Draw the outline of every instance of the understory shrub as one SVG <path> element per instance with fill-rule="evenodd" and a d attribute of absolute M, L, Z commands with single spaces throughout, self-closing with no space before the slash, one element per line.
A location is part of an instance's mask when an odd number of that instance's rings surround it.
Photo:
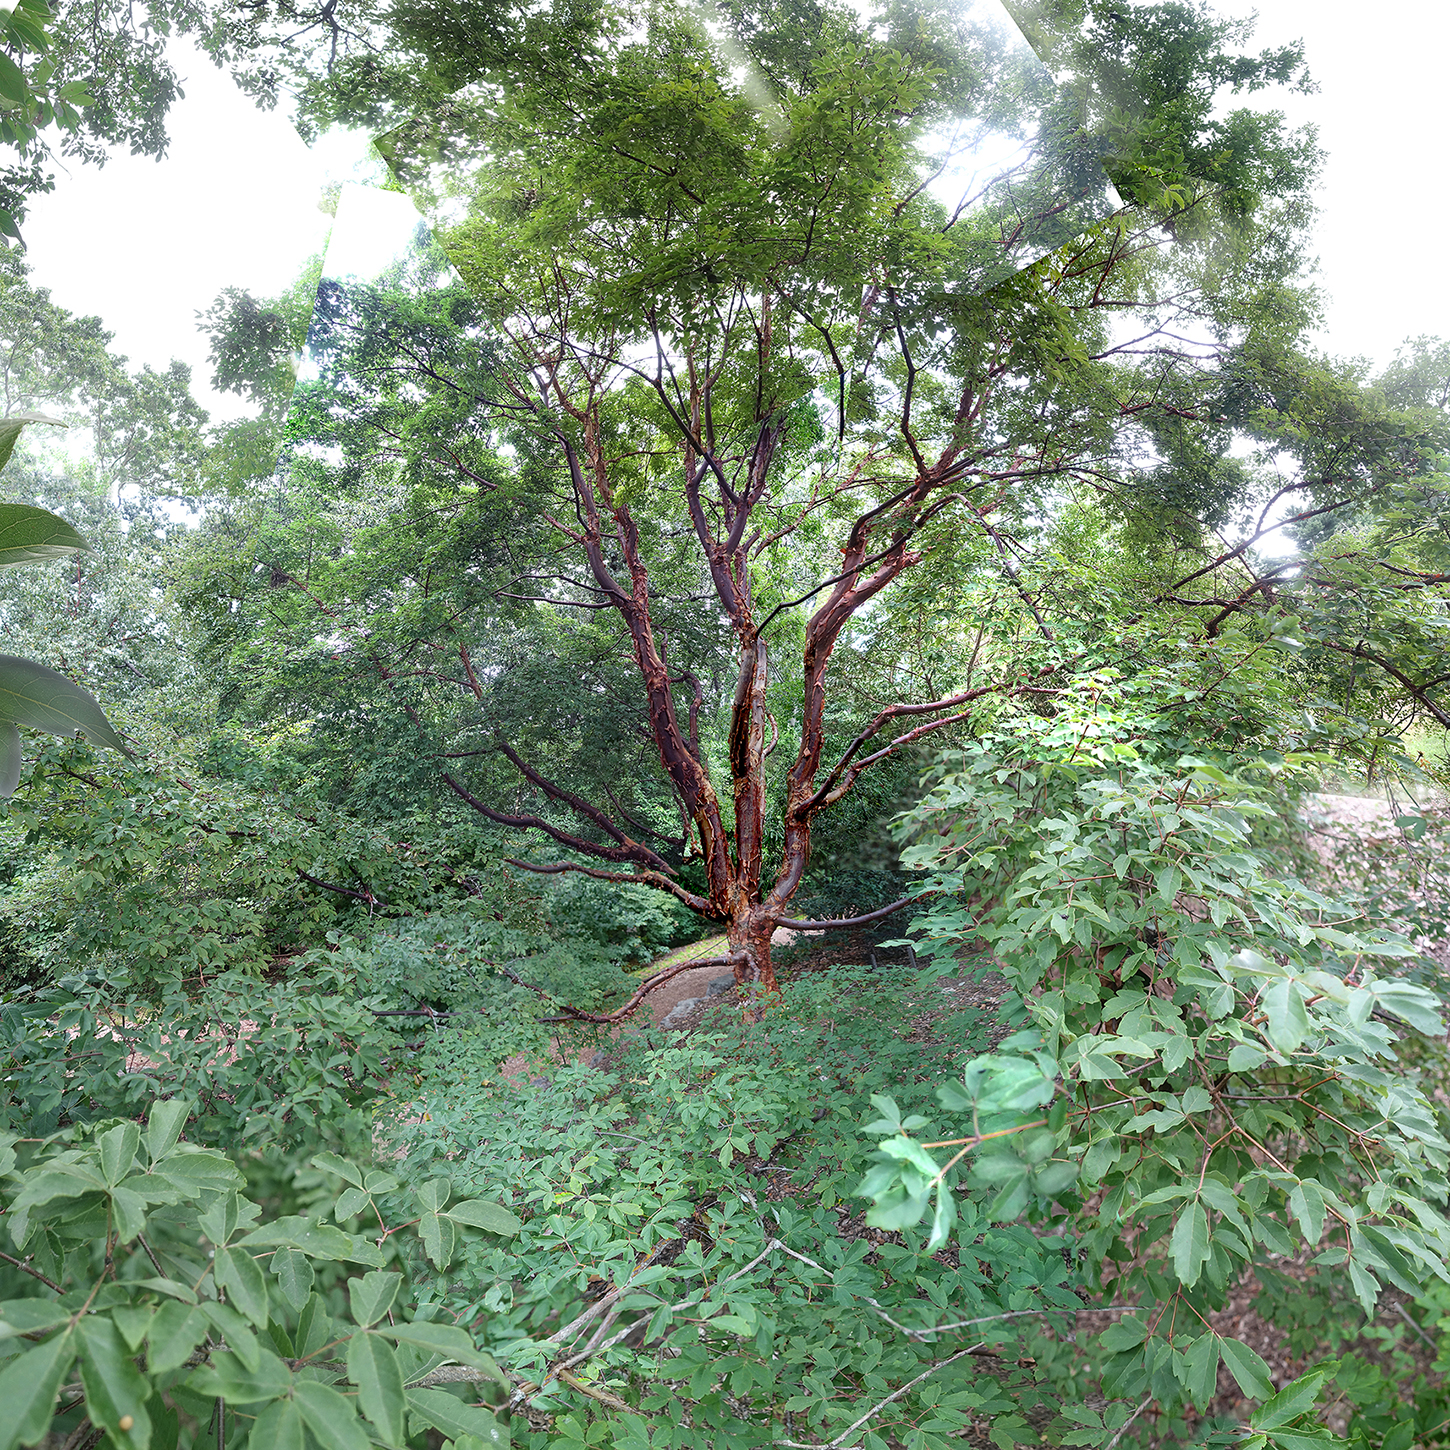
<path fill-rule="evenodd" d="M 1345 1287 L 1358 1314 L 1371 1316 L 1386 1283 L 1414 1297 L 1436 1278 L 1450 1282 L 1445 1126 L 1403 1056 L 1404 1040 L 1444 1034 L 1435 995 L 1406 971 L 1418 955 L 1409 941 L 1292 876 L 1251 841 L 1250 821 L 1272 811 L 1267 783 L 1279 772 L 1312 772 L 1324 763 L 1311 755 L 1214 760 L 1165 747 L 1163 715 L 1127 708 L 1109 681 L 1095 680 L 1049 719 L 1010 723 L 938 764 L 921 805 L 902 821 L 906 858 L 935 897 L 914 922 L 944 972 L 961 941 L 984 941 L 1025 1008 L 1029 1028 L 942 1085 L 936 1096 L 953 1129 L 926 1143 L 926 1126 L 889 1099 L 871 1131 L 881 1136 L 880 1160 L 863 1187 L 875 1200 L 869 1221 L 900 1230 L 933 1211 L 931 1246 L 968 1242 L 985 1217 L 1076 1233 L 1086 1279 L 1098 1301 L 1134 1307 L 1086 1349 L 1106 1394 L 1152 1407 L 1157 1435 L 1189 1435 L 1198 1410 L 1215 1397 L 1220 1362 L 1258 1409 L 1252 1432 L 1290 1450 L 1330 1443 L 1313 1407 L 1335 1393 L 1336 1362 L 1312 1365 L 1293 1387 L 1275 1386 L 1261 1357 L 1212 1321 L 1249 1269 L 1266 1285 L 1318 1296 L 1342 1314 Z M 962 1186 L 985 1196 L 971 1221 L 955 1225 Z M 1116 1432 L 1087 1412 L 1081 1443 L 1105 1443 Z M 1307 1257 L 1311 1277 L 1290 1283 L 1288 1266 Z"/>
<path fill-rule="evenodd" d="M 534 1413 L 534 1429 L 513 1421 L 516 1445 L 611 1444 L 620 1447 L 742 1447 L 822 1442 L 860 1422 L 865 1444 L 944 1450 L 979 1416 L 1003 1450 L 1029 1433 L 1025 1416 L 1052 1419 L 1055 1406 L 1036 1369 L 1060 1347 L 1044 1325 L 1070 1326 L 1081 1303 L 1071 1240 L 980 1220 L 971 1250 L 931 1251 L 922 1232 L 867 1233 L 852 1195 L 867 1164 L 860 1126 L 872 1093 L 887 1090 L 924 1107 L 940 1075 L 985 1046 L 986 1019 L 975 1007 L 962 1010 L 907 971 L 841 967 L 791 982 L 760 1023 L 699 1032 L 679 1041 L 645 1029 L 612 1044 L 608 1071 L 565 1065 L 538 1089 L 479 1088 L 492 1052 L 484 1037 L 471 1070 L 466 1039 L 419 1057 L 416 1094 L 397 1106 L 391 1135 L 405 1179 L 445 1164 L 460 1192 L 507 1182 L 522 1228 L 505 1250 L 481 1241 L 432 1286 L 445 1310 L 466 1322 L 482 1315 L 484 1341 Z M 1002 1378 L 976 1373 L 986 1354 Z M 976 1203 L 963 1201 L 964 1221 L 975 1221 Z"/>

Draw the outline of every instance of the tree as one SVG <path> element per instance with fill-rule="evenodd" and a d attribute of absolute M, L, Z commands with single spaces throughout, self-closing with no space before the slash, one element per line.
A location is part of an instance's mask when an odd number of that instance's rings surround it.
<path fill-rule="evenodd" d="M 517 452 L 569 575 L 543 596 L 551 610 L 612 611 L 647 704 L 650 734 L 704 879 L 695 890 L 626 817 L 565 787 L 504 739 L 497 745 L 530 787 L 575 818 L 575 826 L 489 804 L 448 768 L 443 781 L 489 820 L 551 837 L 569 856 L 527 868 L 649 883 L 725 927 L 738 980 L 775 988 L 769 941 L 805 876 L 816 824 L 867 771 L 911 743 L 968 717 L 975 700 L 1035 687 L 1067 660 L 1046 622 L 1033 672 L 887 703 L 832 760 L 825 755 L 832 656 L 913 570 L 942 581 L 971 537 L 986 541 L 1013 575 L 1011 531 L 1068 480 L 1120 468 L 1124 419 L 1141 413 L 1143 439 L 1172 430 L 1171 392 L 1201 370 L 1193 353 L 1160 344 L 1153 369 L 1127 367 L 1103 320 L 1109 308 L 1167 315 L 1211 304 L 1222 347 L 1230 326 L 1274 327 L 1248 295 L 1264 269 L 1281 285 L 1293 250 L 1265 259 L 1277 209 L 1297 205 L 1313 156 L 1272 117 L 1211 118 L 1215 79 L 1244 89 L 1292 72 L 1295 55 L 1226 56 L 1230 31 L 1200 11 L 1172 5 L 1098 16 L 1129 63 L 1091 77 L 1113 102 L 1130 95 L 1137 111 L 1115 112 L 1118 185 L 1141 203 L 1004 282 L 1000 276 L 1075 232 L 1098 153 L 1020 55 L 944 11 L 885 8 L 865 19 L 819 6 L 792 18 L 737 8 L 717 37 L 684 8 L 541 17 L 512 51 L 507 75 L 482 59 L 473 87 L 384 143 L 392 164 L 425 202 L 467 211 L 440 236 L 499 341 L 487 381 L 488 426 Z M 724 769 L 717 777 L 700 743 L 705 687 L 660 626 L 667 599 L 708 589 L 715 647 L 734 656 Z M 972 123 L 1036 136 L 1035 160 L 981 208 L 931 186 L 962 164 L 960 135 Z M 790 721 L 779 859 L 766 858 L 769 754 L 786 732 L 768 703 L 784 616 L 803 605 L 798 716 Z M 462 676 L 481 702 L 485 692 L 462 644 Z"/>

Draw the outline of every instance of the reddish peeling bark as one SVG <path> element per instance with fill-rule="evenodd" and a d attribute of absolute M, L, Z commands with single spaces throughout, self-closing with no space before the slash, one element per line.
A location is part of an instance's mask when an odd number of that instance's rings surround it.
<path fill-rule="evenodd" d="M 962 433 L 930 464 L 911 430 L 913 366 L 902 334 L 896 329 L 909 374 L 899 431 L 915 472 L 882 496 L 879 478 L 848 532 L 839 570 L 797 604 L 824 594 L 807 624 L 803 658 L 804 713 L 787 781 L 782 860 L 769 881 L 764 868 L 768 757 L 777 733 L 766 707 L 771 672 L 769 624 L 777 610 L 757 620 L 750 567 L 755 553 L 789 534 L 813 510 L 866 487 L 869 456 L 837 479 L 818 482 L 805 502 L 785 506 L 777 472 L 786 425 L 783 412 L 761 396 L 753 440 L 743 456 L 717 448 L 711 409 L 722 363 L 685 354 L 682 383 L 658 336 L 659 367 L 649 382 L 678 434 L 681 497 L 720 609 L 737 642 L 738 669 L 728 734 L 730 821 L 697 744 L 702 685 L 688 672 L 672 674 L 653 621 L 650 573 L 631 506 L 614 491 L 600 418 L 607 369 L 596 354 L 514 338 L 527 364 L 508 384 L 518 402 L 554 435 L 568 472 L 569 508 L 550 520 L 588 567 L 594 594 L 617 612 L 628 634 L 646 702 L 650 733 L 687 827 L 680 844 L 698 850 L 708 884 L 704 895 L 681 887 L 664 855 L 641 840 L 615 801 L 610 812 L 552 783 L 505 741 L 500 747 L 526 782 L 575 816 L 591 835 L 569 831 L 542 817 L 499 811 L 476 799 L 451 775 L 444 778 L 456 793 L 495 822 L 544 833 L 579 858 L 545 866 L 515 861 L 526 869 L 642 883 L 669 893 L 725 929 L 736 983 L 771 994 L 778 988 L 771 956 L 771 934 L 784 921 L 797 928 L 871 921 L 903 907 L 904 902 L 846 923 L 811 923 L 788 917 L 788 907 L 808 869 L 814 823 L 873 764 L 915 739 L 963 718 L 972 701 L 992 690 L 1040 687 L 1042 676 L 884 708 L 829 769 L 823 760 L 830 663 L 842 631 L 855 613 L 926 556 L 918 536 L 936 515 L 953 506 L 995 538 L 986 516 L 996 501 L 977 509 L 969 494 L 1021 475 L 1055 471 L 1043 460 L 1014 458 L 1006 471 L 990 472 L 991 450 L 973 453 L 964 440 L 990 389 L 990 380 L 976 379 L 959 402 Z M 753 313 L 754 342 L 765 373 L 773 340 L 769 297 Z M 909 716 L 927 719 L 882 741 L 887 726 Z M 683 725 L 674 686 L 685 685 Z"/>

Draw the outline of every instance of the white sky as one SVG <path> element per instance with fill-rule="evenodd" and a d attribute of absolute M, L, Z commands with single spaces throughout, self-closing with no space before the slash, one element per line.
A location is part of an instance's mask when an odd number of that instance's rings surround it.
<path fill-rule="evenodd" d="M 99 315 L 131 361 L 164 367 L 173 356 L 191 364 L 198 397 L 219 416 L 240 412 L 237 400 L 218 398 L 207 386 L 206 343 L 195 330 L 195 318 L 224 286 L 241 286 L 263 296 L 282 291 L 326 240 L 330 219 L 317 207 L 325 182 L 351 179 L 368 184 L 345 185 L 326 268 L 331 275 L 373 275 L 406 243 L 418 219 L 407 198 L 374 189 L 381 173 L 361 136 L 324 138 L 310 153 L 279 114 L 260 112 L 200 54 L 194 52 L 179 65 L 187 95 L 171 113 L 172 149 L 161 163 L 118 154 L 103 170 L 77 165 L 58 177 L 56 192 L 35 202 L 25 228 L 34 280 L 74 313 Z M 1450 52 L 1450 8 L 1429 0 L 1382 0 L 1371 10 L 1341 0 L 1257 0 L 1260 45 L 1304 38 L 1318 95 L 1273 97 L 1294 121 L 1314 121 L 1329 156 L 1320 198 L 1319 279 L 1329 296 L 1323 347 L 1339 355 L 1364 355 L 1383 365 L 1405 337 L 1422 333 L 1450 336 L 1450 289 L 1442 280 L 1443 225 L 1450 217 L 1442 183 L 1441 135 L 1444 56 Z M 1244 14 L 1250 6 L 1217 0 L 1225 14 Z"/>

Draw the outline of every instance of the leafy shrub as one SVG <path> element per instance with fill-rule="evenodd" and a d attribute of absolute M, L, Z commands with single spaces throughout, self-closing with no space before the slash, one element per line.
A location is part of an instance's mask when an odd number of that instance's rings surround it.
<path fill-rule="evenodd" d="M 867 1161 L 858 1126 L 870 1093 L 889 1089 L 923 1105 L 951 1059 L 985 1045 L 983 1017 L 974 1009 L 953 1011 L 907 971 L 839 968 L 791 983 L 763 1021 L 654 1045 L 648 1030 L 613 1044 L 611 1072 L 566 1065 L 537 1090 L 481 1089 L 487 1044 L 474 1063 L 429 1049 L 419 1058 L 417 1093 L 397 1106 L 392 1135 L 408 1180 L 444 1161 L 460 1191 L 507 1182 L 523 1226 L 506 1250 L 480 1241 L 432 1289 L 462 1322 L 484 1314 L 483 1341 L 518 1384 L 513 1398 L 535 1413 L 532 1431 L 514 1421 L 515 1443 L 526 1448 L 581 1443 L 733 1450 L 830 1439 L 864 1417 L 872 1446 L 899 1442 L 945 1450 L 976 1415 L 989 1421 L 1003 1450 L 1025 1433 L 1023 1415 L 1045 1400 L 1032 1368 L 1015 1361 L 1046 1352 L 1039 1325 L 1081 1305 L 1064 1240 L 980 1221 L 981 1240 L 968 1253 L 932 1255 L 921 1232 L 867 1236 L 848 1198 Z M 971 1349 L 996 1353 L 1006 1383 L 975 1373 Z M 916 1028 L 927 1010 L 938 1018 L 927 1041 Z"/>
<path fill-rule="evenodd" d="M 1278 1260 L 1308 1251 L 1313 1264 L 1346 1280 L 1367 1315 L 1386 1281 L 1411 1294 L 1450 1256 L 1450 1230 L 1442 1213 L 1450 1146 L 1425 1095 L 1397 1063 L 1401 1030 L 1443 1033 L 1434 995 L 1386 969 L 1414 957 L 1413 947 L 1290 877 L 1249 844 L 1250 819 L 1269 812 L 1261 777 L 1316 766 L 1314 758 L 1247 761 L 1234 770 L 1154 748 L 1154 718 L 1124 712 L 1100 681 L 1048 721 L 1011 724 L 939 765 L 923 803 L 902 825 L 914 842 L 906 856 L 941 894 L 917 920 L 938 957 L 966 939 L 986 942 L 1021 1002 L 1030 1030 L 974 1061 L 937 1095 L 960 1126 L 933 1144 L 889 1099 L 872 1130 L 882 1136 L 882 1160 L 862 1186 L 875 1197 L 871 1221 L 896 1229 L 916 1223 L 934 1202 L 933 1246 L 952 1233 L 959 1181 L 989 1196 L 986 1218 L 1074 1224 L 1094 1290 L 1142 1307 L 1103 1333 L 1097 1347 L 1105 1393 L 1156 1402 L 1170 1417 L 1213 1398 L 1220 1359 L 1249 1398 L 1264 1401 L 1253 1427 L 1289 1450 L 1325 1437 L 1304 1419 L 1328 1382 L 1328 1370 L 1276 1395 L 1263 1362 L 1249 1347 L 1206 1327 L 1248 1265 L 1272 1283 Z M 1108 1427 L 1088 1425 L 1082 1443 L 1108 1440 Z"/>
<path fill-rule="evenodd" d="M 140 1117 L 160 1097 L 185 1096 L 193 1101 L 193 1133 L 208 1146 L 234 1152 L 249 1147 L 277 1154 L 341 1147 L 368 1129 L 358 1114 L 379 1093 L 400 1043 L 396 1033 L 375 1016 L 360 979 L 343 964 L 320 962 L 284 981 L 267 985 L 246 974 L 223 975 L 194 997 L 175 992 L 158 1003 L 118 995 L 78 980 L 0 1010 L 0 1125 L 14 1132 L 42 1134 L 111 1117 Z"/>
<path fill-rule="evenodd" d="M 607 883 L 572 874 L 555 883 L 543 903 L 555 936 L 574 946 L 593 942 L 606 957 L 621 964 L 637 965 L 715 929 L 673 897 L 647 887 Z"/>
<path fill-rule="evenodd" d="M 144 1129 L 127 1120 L 36 1141 L 0 1136 L 0 1202 L 12 1253 L 3 1253 L 0 1335 L 0 1446 L 35 1445 L 48 1436 L 133 1450 L 207 1445 L 302 1446 L 305 1432 L 323 1446 L 422 1445 L 430 1428 L 450 1437 L 457 1450 L 507 1443 L 507 1432 L 489 1407 L 469 1403 L 476 1385 L 508 1385 L 468 1331 L 422 1308 L 409 1282 L 400 1240 L 416 1236 L 436 1268 L 447 1268 L 458 1242 L 475 1234 L 511 1235 L 519 1221 L 487 1199 L 454 1201 L 444 1178 L 403 1191 L 396 1177 L 325 1154 L 316 1161 L 337 1186 L 323 1213 L 274 1217 L 242 1194 L 243 1176 L 225 1155 L 180 1140 L 189 1104 L 173 1098 L 153 1104 Z M 362 1211 L 373 1221 L 367 1234 L 346 1232 L 328 1218 L 348 1219 Z"/>

